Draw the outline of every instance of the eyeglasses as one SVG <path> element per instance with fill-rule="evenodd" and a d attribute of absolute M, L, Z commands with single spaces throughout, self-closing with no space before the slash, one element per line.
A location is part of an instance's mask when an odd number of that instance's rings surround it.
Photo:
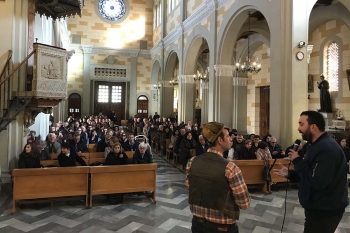
<path fill-rule="evenodd" d="M 271 142 L 271 144 L 276 144 L 276 142 Z"/>
<path fill-rule="evenodd" d="M 124 137 L 126 137 L 126 135 L 121 135 Z"/>

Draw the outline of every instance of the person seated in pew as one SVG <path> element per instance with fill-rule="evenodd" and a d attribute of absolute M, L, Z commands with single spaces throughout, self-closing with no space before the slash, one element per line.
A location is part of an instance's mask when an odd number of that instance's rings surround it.
<path fill-rule="evenodd" d="M 105 161 L 105 165 L 124 165 L 128 164 L 128 157 L 125 153 L 120 143 L 118 141 L 117 144 L 116 142 L 112 148 L 112 151 L 108 154 L 106 159 Z"/>
<path fill-rule="evenodd" d="M 81 140 L 81 137 L 79 133 L 75 133 L 74 136 L 74 142 L 71 146 L 71 151 L 75 151 L 77 153 L 84 153 L 89 152 L 87 147 L 86 143 Z"/>
<path fill-rule="evenodd" d="M 40 140 L 39 139 L 37 146 L 40 160 L 50 160 L 51 158 L 47 150 L 44 149 L 46 145 L 46 143 L 44 141 Z"/>
<path fill-rule="evenodd" d="M 82 166 L 87 166 L 84 160 L 80 157 L 78 155 L 75 151 L 76 150 L 70 150 L 71 146 L 69 143 L 65 142 L 63 144 L 62 142 L 61 148 L 62 152 L 58 155 L 58 160 L 60 167 L 69 167 L 76 166 L 76 162 L 77 162 Z"/>
<path fill-rule="evenodd" d="M 19 155 L 18 168 L 41 168 L 41 166 L 39 156 L 39 152 L 36 145 L 33 143 L 27 143 L 24 147 L 24 148 L 21 154 Z"/>
<path fill-rule="evenodd" d="M 152 155 L 148 152 L 147 147 L 148 146 L 144 143 L 140 143 L 138 149 L 139 150 L 136 150 L 133 156 L 133 164 L 144 164 L 153 163 Z"/>
<path fill-rule="evenodd" d="M 248 139 L 244 141 L 245 146 L 244 147 L 241 151 L 239 157 L 240 160 L 249 160 L 256 159 L 255 151 L 252 148 L 252 141 L 249 139 Z"/>
<path fill-rule="evenodd" d="M 118 143 L 119 140 L 118 139 L 116 136 L 112 136 L 109 141 L 109 146 L 105 148 L 104 155 L 105 158 L 107 158 L 107 155 L 114 150 L 113 149 L 113 148 L 116 143 Z"/>
<path fill-rule="evenodd" d="M 205 140 L 203 136 L 204 135 L 199 135 L 198 140 L 199 138 L 199 143 L 195 145 L 196 156 L 198 156 L 202 154 L 206 153 L 207 149 L 208 149 L 208 145 Z"/>
<path fill-rule="evenodd" d="M 128 137 L 128 141 L 122 145 L 122 146 L 125 152 L 126 151 L 136 151 L 138 148 L 139 142 L 137 142 L 136 143 L 134 134 L 129 134 Z"/>

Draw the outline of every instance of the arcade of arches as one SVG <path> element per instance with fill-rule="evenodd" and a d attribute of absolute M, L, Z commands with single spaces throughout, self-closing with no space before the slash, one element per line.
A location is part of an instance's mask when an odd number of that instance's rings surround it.
<path fill-rule="evenodd" d="M 255 133 L 261 135 L 268 132 L 277 137 L 281 145 L 285 146 L 300 136 L 297 127 L 299 115 L 304 109 L 317 110 L 320 106 L 318 84 L 320 74 L 324 73 L 332 86 L 331 94 L 334 112 L 326 117 L 330 120 L 340 113 L 345 120 L 350 119 L 350 15 L 350 4 L 348 0 L 291 0 L 287 1 L 273 0 L 199 0 L 175 1 L 157 0 L 151 1 L 125 0 L 126 13 L 120 20 L 112 23 L 101 19 L 93 0 L 85 0 L 81 17 L 69 18 L 52 23 L 52 19 L 35 15 L 35 19 L 27 16 L 32 0 L 25 4 L 18 0 L 0 2 L 0 12 L 4 17 L 0 24 L 4 32 L 0 37 L 3 44 L 0 49 L 1 68 L 9 48 L 14 51 L 14 66 L 27 56 L 27 43 L 38 37 L 38 42 L 76 51 L 68 63 L 68 98 L 53 110 L 53 114 L 56 120 L 64 120 L 72 111 L 82 116 L 118 108 L 119 120 L 136 115 L 153 115 L 156 111 L 162 116 L 168 116 L 175 112 L 180 122 L 189 120 L 199 122 L 218 121 L 245 134 Z M 23 140 L 15 137 L 24 138 L 23 123 L 20 119 L 11 126 L 18 133 L 0 134 L 1 141 L 10 154 L 19 154 L 19 149 L 10 143 L 23 144 Z M 236 72 L 236 63 L 245 61 L 247 57 L 262 64 L 260 72 Z M 20 29 L 29 26 L 32 30 L 25 39 Z M 8 164 L 9 158 L 1 158 L 3 164 Z M 300 42 L 305 42 L 305 46 L 299 46 Z"/>

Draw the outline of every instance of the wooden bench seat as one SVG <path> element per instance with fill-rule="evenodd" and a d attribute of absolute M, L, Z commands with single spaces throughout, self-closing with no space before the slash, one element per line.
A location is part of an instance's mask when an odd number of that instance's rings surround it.
<path fill-rule="evenodd" d="M 78 167 L 70 167 L 44 168 L 22 169 L 14 169 L 12 172 L 14 186 L 13 187 L 13 200 L 12 213 L 16 212 L 16 201 L 21 200 L 61 197 L 74 196 L 86 196 L 86 206 L 88 206 L 88 178 L 90 168 L 85 166 L 80 166 Z"/>
<path fill-rule="evenodd" d="M 151 164 L 124 165 L 112 166 L 102 166 L 90 167 L 91 178 L 90 193 L 90 207 L 92 207 L 92 195 L 106 194 L 127 193 L 133 192 L 152 191 L 152 198 L 154 203 L 156 202 L 155 198 L 156 184 L 156 174 L 157 164 Z"/>
<path fill-rule="evenodd" d="M 233 162 L 241 169 L 245 183 L 248 184 L 264 184 L 265 182 L 262 178 L 264 161 L 260 160 L 234 160 Z M 288 167 L 289 161 L 290 160 L 284 159 L 277 159 L 277 160 L 273 168 L 274 169 L 278 169 L 280 168 L 279 164 L 281 164 L 286 167 Z M 269 173 L 271 174 L 272 182 L 287 182 L 287 179 L 274 174 L 273 170 Z M 292 163 L 291 164 L 289 168 L 294 170 L 294 167 Z M 274 160 L 270 160 L 270 166 L 273 164 Z"/>

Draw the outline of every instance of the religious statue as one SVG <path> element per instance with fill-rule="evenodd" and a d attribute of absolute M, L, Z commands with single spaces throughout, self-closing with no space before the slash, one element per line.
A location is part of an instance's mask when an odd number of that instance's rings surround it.
<path fill-rule="evenodd" d="M 329 90 L 329 84 L 327 80 L 325 80 L 325 78 L 323 74 L 320 75 L 321 82 L 317 82 L 318 86 L 318 87 L 320 90 L 320 110 L 318 111 L 323 112 L 332 113 L 332 105 Z"/>

